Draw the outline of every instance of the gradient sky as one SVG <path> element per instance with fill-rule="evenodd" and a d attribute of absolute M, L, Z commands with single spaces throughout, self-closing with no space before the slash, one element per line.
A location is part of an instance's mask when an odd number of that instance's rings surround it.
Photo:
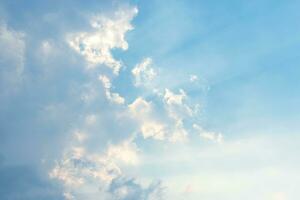
<path fill-rule="evenodd" d="M 0 0 L 0 200 L 211 200 L 299 200 L 300 170 L 300 134 L 300 55 L 300 2 L 291 0 L 280 1 L 260 0 L 246 1 L 162 0 L 92 0 L 88 1 L 30 0 Z"/>

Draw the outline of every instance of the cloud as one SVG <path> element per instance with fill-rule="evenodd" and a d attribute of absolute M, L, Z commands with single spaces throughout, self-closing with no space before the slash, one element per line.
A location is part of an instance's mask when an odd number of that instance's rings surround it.
<path fill-rule="evenodd" d="M 139 161 L 138 156 L 138 151 L 139 151 L 136 145 L 133 143 L 129 141 L 125 141 L 119 145 L 110 145 L 108 148 L 107 152 L 107 156 L 111 159 L 118 160 L 127 164 L 134 165 L 138 164 Z"/>
<path fill-rule="evenodd" d="M 198 80 L 198 76 L 193 74 L 191 75 L 190 76 L 190 82 L 194 82 Z"/>
<path fill-rule="evenodd" d="M 166 135 L 166 126 L 165 128 L 164 124 L 154 121 L 145 121 L 141 126 L 141 132 L 143 136 L 145 139 L 151 137 L 154 139 L 160 140 L 164 140 Z"/>
<path fill-rule="evenodd" d="M 95 0 L 88 3 L 76 1 L 56 4 L 52 1 L 32 4 L 26 3 L 15 6 L 8 0 L 0 3 L 3 16 L 11 16 L 8 25 L 1 25 L 0 34 L 0 90 L 6 92 L 12 88 L 8 86 L 22 85 L 24 77 L 30 79 L 22 91 L 0 105 L 1 129 L 0 150 L 9 161 L 2 167 L 0 158 L 0 199 L 55 199 L 102 200 L 154 200 L 163 199 L 164 189 L 161 185 L 166 185 L 170 195 L 165 199 L 210 199 L 273 199 L 297 199 L 299 182 L 298 137 L 292 138 L 286 134 L 280 138 L 274 132 L 262 142 L 256 141 L 224 141 L 221 133 L 205 130 L 199 122 L 202 116 L 197 116 L 194 96 L 202 96 L 198 90 L 201 81 L 193 74 L 188 81 L 187 73 L 192 70 L 178 65 L 185 65 L 187 59 L 178 59 L 178 47 L 188 47 L 180 43 L 174 50 L 164 55 L 159 55 L 160 48 L 154 45 L 156 51 L 152 51 L 146 43 L 158 37 L 160 42 L 179 41 L 178 37 L 169 38 L 161 37 L 161 33 L 168 35 L 171 31 L 160 31 L 169 21 L 159 25 L 161 19 L 173 19 L 174 9 L 169 9 L 169 2 L 165 1 L 160 17 L 147 12 L 137 20 L 137 24 L 142 25 L 147 24 L 144 33 L 156 36 L 151 39 L 135 32 L 131 36 L 135 49 L 128 54 L 120 53 L 114 49 L 127 50 L 128 46 L 125 36 L 134 27 L 130 24 L 138 9 L 131 7 L 121 7 L 115 11 L 92 16 L 89 20 L 90 25 L 88 30 L 82 29 L 85 25 L 81 17 L 87 13 L 109 9 L 103 4 L 112 2 L 113 6 L 120 1 L 101 1 Z M 156 61 L 146 57 L 131 70 L 122 70 L 123 62 L 133 63 L 144 52 L 153 52 L 160 59 Z M 54 165 L 50 171 L 51 182 L 40 177 L 39 172 L 47 170 L 49 162 Z M 38 167 L 15 166 L 15 163 L 29 163 Z M 198 70 L 205 64 L 191 63 Z M 152 63 L 162 63 L 161 71 Z M 81 67 L 86 64 L 94 70 L 86 70 Z M 111 70 L 116 74 L 101 74 Z M 203 74 L 214 74 L 214 69 Z M 114 79 L 117 73 L 121 73 L 118 80 Z M 127 78 L 133 75 L 134 83 Z M 115 82 L 119 83 L 120 88 L 115 88 Z M 185 12 L 193 18 L 193 12 Z M 177 22 L 174 27 L 183 27 Z M 110 68 L 101 70 L 102 65 Z M 178 5 L 177 10 L 181 11 L 182 6 Z M 178 63 L 176 67 L 169 63 Z M 41 165 L 40 158 L 45 157 Z M 141 37 L 143 42 L 137 42 Z M 41 79 L 41 72 L 45 74 Z M 164 76 L 158 72 L 165 72 Z"/>
<path fill-rule="evenodd" d="M 118 74 L 121 67 L 121 62 L 115 59 L 110 51 L 115 48 L 119 48 L 123 50 L 128 50 L 128 44 L 125 39 L 126 32 L 131 30 L 134 28 L 130 23 L 133 18 L 137 13 L 138 11 L 136 7 L 130 8 L 123 7 L 112 13 L 111 16 L 101 14 L 95 16 L 90 19 L 90 24 L 94 31 L 88 32 L 72 33 L 67 36 L 67 40 L 71 48 L 73 48 L 75 51 L 83 56 L 89 64 L 88 67 L 93 68 L 99 64 L 103 64 L 111 68 L 115 74 Z"/>
<path fill-rule="evenodd" d="M 82 195 L 83 192 L 80 188 L 89 186 L 91 194 L 85 194 L 88 195 L 99 192 L 99 188 L 102 188 L 100 192 L 105 192 L 114 180 L 122 177 L 126 177 L 126 172 L 123 172 L 122 167 L 136 165 L 139 163 L 138 149 L 136 145 L 128 139 L 118 144 L 112 145 L 108 145 L 107 149 L 102 153 L 89 151 L 83 146 L 76 146 L 76 142 L 66 149 L 63 158 L 59 161 L 56 164 L 49 174 L 51 178 L 59 180 L 64 186 L 65 192 L 69 197 L 73 196 L 74 197 Z"/>
<path fill-rule="evenodd" d="M 54 183 L 58 183 L 64 191 L 60 194 L 67 199 L 96 199 L 100 197 L 104 199 L 149 199 L 153 200 L 162 199 L 163 190 L 160 183 L 147 184 L 156 178 L 146 178 L 142 176 L 135 176 L 136 171 L 142 163 L 140 158 L 145 150 L 143 145 L 138 145 L 141 140 L 148 139 L 157 144 L 165 144 L 188 141 L 188 132 L 186 128 L 186 121 L 190 119 L 190 105 L 186 102 L 189 98 L 183 89 L 167 89 L 163 84 L 155 88 L 153 82 L 158 76 L 151 58 L 146 58 L 134 67 L 131 72 L 134 77 L 134 86 L 141 87 L 142 93 L 152 88 L 150 96 L 137 95 L 128 97 L 133 100 L 129 105 L 122 96 L 114 91 L 113 78 L 119 73 L 122 62 L 113 56 L 112 50 L 116 48 L 126 50 L 128 46 L 125 36 L 126 32 L 132 29 L 131 21 L 137 12 L 136 8 L 123 7 L 113 12 L 94 16 L 90 18 L 91 29 L 88 31 L 74 32 L 66 29 L 66 38 L 69 46 L 64 46 L 60 39 L 40 37 L 37 41 L 32 35 L 28 41 L 35 41 L 30 48 L 29 58 L 37 59 L 29 62 L 34 75 L 40 75 L 40 72 L 36 66 L 48 67 L 55 64 L 57 70 L 46 70 L 42 79 L 32 77 L 32 81 L 35 85 L 29 85 L 33 89 L 29 96 L 34 96 L 35 92 L 39 93 L 55 91 L 50 93 L 52 97 L 41 95 L 42 100 L 35 104 L 44 108 L 40 112 L 50 132 L 54 132 L 58 135 L 63 135 L 52 142 L 52 135 L 50 135 L 41 146 L 47 144 L 45 159 L 43 157 L 43 163 L 54 162 L 49 174 Z M 25 35 L 7 28 L 1 31 L 9 35 L 10 43 L 20 56 L 18 63 L 22 67 L 19 74 L 24 75 Z M 89 67 L 96 70 L 85 70 L 81 68 L 82 63 L 76 65 L 77 57 L 84 57 Z M 94 68 L 103 65 L 111 68 L 115 75 L 108 74 Z M 60 76 L 61 72 L 74 72 L 75 76 L 65 79 Z M 65 66 L 72 66 L 75 62 L 76 67 L 61 71 L 57 71 Z M 54 143 L 59 143 L 59 147 L 65 147 L 62 151 L 58 147 L 53 150 Z M 38 134 L 45 129 L 38 127 L 34 131 Z M 75 56 L 66 50 L 71 48 L 76 52 Z M 60 131 L 51 127 L 59 124 Z M 59 151 L 54 153 L 47 158 L 48 152 Z M 102 89 L 99 80 L 102 84 L 104 93 L 98 92 Z M 58 59 L 64 59 L 63 66 Z M 52 73 L 52 77 L 48 76 L 48 72 Z M 33 140 L 26 135 L 27 140 Z M 136 137 L 139 133 L 143 137 Z M 40 90 L 34 90 L 36 86 Z"/>
<path fill-rule="evenodd" d="M 173 142 L 186 141 L 187 133 L 183 126 L 182 120 L 179 118 L 171 118 L 163 114 L 162 116 L 163 110 L 158 111 L 153 104 L 138 96 L 132 103 L 128 105 L 130 115 L 137 121 L 139 131 L 145 139 L 150 138 L 157 140 L 164 140 Z M 160 117 L 157 115 L 162 115 Z"/>
<path fill-rule="evenodd" d="M 152 111 L 152 107 L 151 102 L 147 102 L 146 100 L 141 97 L 139 97 L 135 99 L 132 103 L 128 105 L 128 107 L 132 114 L 137 117 L 141 117 L 141 115 L 145 115 L 148 114 Z"/>
<path fill-rule="evenodd" d="M 186 94 L 185 94 L 184 90 L 180 89 L 178 94 L 173 93 L 171 90 L 167 89 L 165 89 L 164 100 L 168 105 L 181 105 L 183 104 L 183 100 L 186 98 Z"/>
<path fill-rule="evenodd" d="M 188 97 L 186 93 L 183 89 L 179 89 L 179 93 L 177 94 L 168 89 L 165 89 L 165 93 L 163 97 L 163 100 L 165 104 L 166 109 L 168 112 L 169 116 L 177 120 L 181 120 L 186 117 L 187 117 L 187 114 L 190 118 L 197 110 L 197 103 L 194 107 L 196 108 L 192 109 L 186 102 L 186 101 Z"/>
<path fill-rule="evenodd" d="M 138 64 L 132 69 L 132 73 L 135 79 L 134 85 L 137 87 L 140 86 L 148 86 L 150 85 L 152 80 L 156 77 L 157 73 L 151 66 L 152 66 L 152 59 L 150 58 L 145 58 L 142 62 Z"/>
<path fill-rule="evenodd" d="M 105 94 L 108 100 L 114 103 L 119 104 L 123 104 L 125 103 L 125 99 L 122 97 L 117 93 L 112 93 L 111 91 L 111 87 L 112 87 L 110 79 L 106 76 L 105 75 L 101 75 L 100 74 L 99 79 L 102 83 L 105 90 Z"/>
<path fill-rule="evenodd" d="M 163 187 L 162 187 L 160 182 L 153 183 L 146 187 L 143 187 L 139 184 L 133 179 L 128 179 L 124 178 L 120 177 L 122 178 L 115 179 L 112 181 L 109 187 L 109 191 L 112 195 L 114 200 L 161 200 L 163 197 Z"/>
<path fill-rule="evenodd" d="M 173 142 L 182 142 L 187 141 L 188 136 L 188 132 L 185 130 L 182 120 L 177 120 L 176 119 L 175 124 L 173 127 L 172 134 L 170 138 L 170 141 Z"/>
<path fill-rule="evenodd" d="M 166 129 L 165 125 L 157 120 L 154 113 L 154 109 L 151 103 L 152 102 L 147 102 L 147 101 L 140 97 L 138 97 L 138 98 L 134 100 L 135 101 L 128 105 L 129 111 L 133 118 L 138 121 L 139 130 L 145 139 L 147 138 L 151 138 L 159 140 L 164 140 L 166 135 Z"/>
<path fill-rule="evenodd" d="M 223 141 L 223 135 L 219 133 L 211 132 L 204 129 L 198 125 L 197 124 L 193 124 L 193 128 L 197 131 L 200 137 L 206 140 L 208 140 L 218 143 L 222 143 Z"/>

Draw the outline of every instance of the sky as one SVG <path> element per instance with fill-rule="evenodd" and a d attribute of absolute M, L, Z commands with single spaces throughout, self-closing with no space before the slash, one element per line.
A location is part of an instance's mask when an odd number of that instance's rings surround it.
<path fill-rule="evenodd" d="M 193 0 L 92 0 L 88 1 L 30 0 L 0 0 L 0 200 L 7 200 L 242 200 L 298 200 L 300 196 L 299 188 L 300 182 L 300 134 L 300 65 L 300 2 L 292 0 L 215 1 Z"/>

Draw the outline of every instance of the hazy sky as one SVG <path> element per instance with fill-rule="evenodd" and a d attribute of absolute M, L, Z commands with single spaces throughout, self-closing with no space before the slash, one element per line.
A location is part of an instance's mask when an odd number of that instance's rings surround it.
<path fill-rule="evenodd" d="M 214 1 L 194 0 L 100 0 L 80 1 L 63 0 L 0 0 L 0 200 L 254 200 L 300 200 L 300 164 L 300 105 L 300 2 L 291 0 Z"/>

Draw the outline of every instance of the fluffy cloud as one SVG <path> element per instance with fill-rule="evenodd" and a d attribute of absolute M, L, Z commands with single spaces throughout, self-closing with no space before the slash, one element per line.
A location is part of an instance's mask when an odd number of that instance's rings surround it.
<path fill-rule="evenodd" d="M 165 139 L 166 131 L 166 126 L 165 128 L 164 124 L 154 121 L 145 121 L 141 126 L 141 132 L 145 139 L 151 137 L 158 140 L 163 140 Z"/>
<path fill-rule="evenodd" d="M 141 97 L 138 97 L 134 102 L 129 105 L 128 104 L 129 109 L 133 115 L 137 117 L 141 117 L 141 115 L 149 114 L 152 110 L 152 107 L 151 102 L 148 102 Z"/>
<path fill-rule="evenodd" d="M 151 67 L 152 65 L 152 59 L 150 58 L 145 58 L 142 62 L 138 64 L 132 69 L 132 73 L 135 79 L 135 83 L 134 81 L 135 86 L 142 86 L 140 85 L 148 86 L 158 73 Z"/>
<path fill-rule="evenodd" d="M 110 145 L 107 151 L 107 156 L 110 158 L 121 161 L 127 164 L 135 165 L 138 164 L 139 159 L 138 158 L 138 151 L 139 151 L 136 145 L 133 143 L 129 141 L 125 141 L 119 145 Z"/>
<path fill-rule="evenodd" d="M 165 94 L 164 92 L 163 100 L 165 104 L 166 109 L 170 117 L 173 118 L 178 121 L 179 119 L 179 121 L 183 119 L 188 116 L 191 117 L 197 110 L 197 105 L 193 106 L 196 108 L 194 109 L 192 109 L 186 102 L 186 101 L 188 97 L 183 89 L 179 89 L 179 93 L 177 94 L 168 89 L 165 89 Z"/>
<path fill-rule="evenodd" d="M 94 111 L 89 110 L 83 117 L 83 126 L 85 131 L 76 131 L 73 136 L 74 141 L 64 151 L 61 159 L 55 165 L 49 176 L 62 182 L 65 190 L 65 198 L 70 199 L 93 199 L 92 194 L 100 195 L 104 199 L 124 200 L 135 199 L 156 200 L 162 198 L 162 189 L 161 184 L 152 184 L 138 183 L 139 178 L 149 183 L 149 179 L 142 177 L 131 178 L 127 170 L 137 168 L 141 165 L 140 156 L 143 152 L 138 145 L 139 139 L 136 133 L 140 134 L 143 139 L 152 139 L 155 143 L 157 140 L 171 144 L 189 142 L 188 135 L 188 126 L 193 119 L 196 108 L 189 100 L 187 93 L 182 89 L 168 89 L 162 85 L 155 87 L 153 82 L 158 76 L 157 71 L 153 69 L 152 58 L 146 58 L 131 70 L 134 80 L 134 87 L 142 86 L 143 92 L 151 92 L 149 96 L 138 96 L 128 105 L 120 94 L 113 91 L 112 76 L 101 73 L 98 78 L 104 88 L 104 95 L 111 104 L 109 105 L 115 112 L 104 113 L 102 116 Z M 110 67 L 116 75 L 120 72 L 121 62 L 112 57 L 111 50 L 115 48 L 127 49 L 128 45 L 125 39 L 125 33 L 133 28 L 130 22 L 137 12 L 136 8 L 117 9 L 112 15 L 97 15 L 90 20 L 94 31 L 77 33 L 68 35 L 69 45 L 86 59 L 90 67 L 95 67 L 100 64 Z M 116 130 L 126 132 L 117 143 L 111 136 L 98 136 L 103 140 L 102 147 L 93 148 L 89 143 L 97 136 L 87 133 L 97 128 L 109 133 L 113 128 L 107 129 L 100 124 L 104 121 L 125 123 L 130 122 L 123 130 Z M 96 80 L 91 80 L 91 84 L 86 85 L 81 93 L 81 99 L 89 106 L 98 97 L 99 86 L 95 85 Z M 206 134 L 201 133 L 202 137 L 212 138 Z M 43 49 L 47 50 L 47 43 Z M 102 102 L 107 105 L 107 100 Z M 118 106 L 114 104 L 124 105 L 126 106 Z M 109 120 L 103 120 L 106 116 Z"/>
<path fill-rule="evenodd" d="M 178 118 L 174 119 L 167 116 L 160 119 L 156 113 L 159 113 L 152 104 L 153 103 L 147 101 L 140 97 L 138 97 L 133 103 L 128 106 L 131 116 L 136 119 L 138 123 L 139 131 L 145 139 L 150 138 L 157 140 L 165 140 L 173 142 L 182 141 L 186 141 L 187 133 L 183 126 L 182 120 Z"/>
<path fill-rule="evenodd" d="M 147 102 L 147 101 L 140 97 L 138 97 L 132 104 L 128 105 L 129 110 L 131 115 L 138 121 L 140 130 L 139 130 L 142 134 L 144 138 L 151 138 L 159 140 L 161 140 L 165 139 L 166 132 L 166 128 L 164 124 L 155 119 L 154 110 L 153 106 L 152 106 L 151 102 Z"/>
<path fill-rule="evenodd" d="M 86 186 L 90 186 L 94 193 L 100 187 L 106 190 L 113 180 L 120 177 L 126 176 L 126 173 L 122 173 L 122 166 L 127 166 L 134 165 L 138 164 L 138 150 L 136 146 L 133 142 L 129 141 L 125 141 L 116 145 L 109 145 L 104 153 L 90 152 L 83 146 L 77 146 L 74 144 L 69 147 L 65 152 L 63 158 L 59 161 L 56 164 L 49 174 L 51 178 L 54 178 L 62 182 L 65 188 L 68 192 L 69 196 L 73 193 L 80 192 L 79 187 Z M 95 184 L 97 185 L 90 185 Z"/>
<path fill-rule="evenodd" d="M 119 48 L 125 50 L 128 48 L 128 44 L 125 39 L 125 33 L 128 31 L 133 29 L 133 27 L 130 23 L 132 19 L 138 12 L 137 8 L 123 8 L 114 12 L 111 16 L 103 15 L 99 15 L 95 16 L 91 19 L 90 23 L 94 31 L 90 32 L 84 32 L 76 33 L 68 35 L 67 40 L 70 46 L 71 47 L 85 58 L 89 64 L 89 67 L 94 67 L 98 64 L 103 64 L 111 68 L 115 74 L 118 74 L 121 67 L 121 62 L 115 59 L 110 51 L 115 48 Z"/>

